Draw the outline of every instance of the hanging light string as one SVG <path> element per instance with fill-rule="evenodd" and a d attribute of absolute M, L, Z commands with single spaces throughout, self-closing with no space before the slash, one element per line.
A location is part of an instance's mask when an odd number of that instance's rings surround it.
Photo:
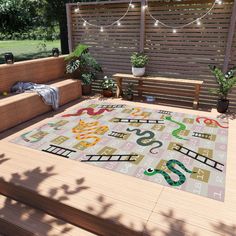
<path fill-rule="evenodd" d="M 222 1 L 220 0 L 215 0 L 211 7 L 206 13 L 194 20 L 186 24 L 178 26 L 174 26 L 166 24 L 163 22 L 154 17 L 150 11 L 148 5 L 148 0 L 146 0 L 146 4 L 145 8 L 147 11 L 147 12 L 154 21 L 155 21 L 154 26 L 158 26 L 159 24 L 167 28 L 169 28 L 173 29 L 173 33 L 176 33 L 176 29 L 181 29 L 195 23 L 197 23 L 197 25 L 201 25 L 201 21 L 200 20 L 202 19 L 210 13 L 216 5 L 218 3 L 220 6 L 222 3 Z"/>
<path fill-rule="evenodd" d="M 155 21 L 154 26 L 156 27 L 160 25 L 161 25 L 167 28 L 171 28 L 173 30 L 173 34 L 177 32 L 177 29 L 181 29 L 195 23 L 200 26 L 201 24 L 201 19 L 202 19 L 210 13 L 216 5 L 217 4 L 221 5 L 222 4 L 222 0 L 215 0 L 211 7 L 210 8 L 206 13 L 192 21 L 186 24 L 181 25 L 177 26 L 168 25 L 154 17 L 150 11 L 149 8 L 148 4 L 148 0 L 144 0 L 146 1 L 145 4 L 141 10 L 144 11 L 146 10 L 150 17 Z M 133 0 L 130 0 L 128 7 L 126 11 L 122 17 L 115 21 L 110 24 L 105 25 L 101 25 L 93 24 L 87 21 L 81 14 L 79 6 L 80 3 L 78 1 L 77 6 L 77 7 L 74 11 L 76 14 L 77 12 L 80 18 L 83 22 L 83 26 L 86 27 L 87 25 L 92 26 L 98 28 L 100 28 L 100 31 L 103 32 L 105 28 L 108 28 L 114 25 L 120 26 L 121 24 L 121 20 L 122 20 L 126 17 L 130 10 L 130 9 L 135 7 L 133 3 Z"/>
<path fill-rule="evenodd" d="M 79 3 L 77 3 L 77 8 L 75 9 L 75 13 L 79 13 L 78 14 L 81 20 L 83 20 L 83 26 L 86 26 L 87 25 L 95 27 L 100 28 L 100 31 L 103 31 L 104 28 L 106 28 L 110 27 L 114 25 L 116 25 L 120 26 L 121 24 L 121 22 L 120 21 L 124 19 L 127 15 L 132 7 L 133 9 L 134 7 L 133 0 L 130 0 L 128 7 L 126 11 L 123 16 L 119 18 L 119 19 L 115 21 L 110 24 L 105 25 L 101 25 L 93 24 L 87 21 L 81 14 L 79 7 Z"/>

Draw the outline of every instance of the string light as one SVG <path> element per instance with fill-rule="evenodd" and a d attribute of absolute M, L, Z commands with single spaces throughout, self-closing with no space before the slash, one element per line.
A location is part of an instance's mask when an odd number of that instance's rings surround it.
<path fill-rule="evenodd" d="M 221 5 L 222 4 L 222 0 L 215 0 L 214 2 L 208 11 L 200 17 L 186 24 L 181 25 L 177 26 L 173 26 L 166 24 L 163 22 L 155 18 L 150 11 L 148 5 L 148 0 L 146 0 L 146 2 L 142 9 L 145 10 L 147 9 L 147 12 L 152 19 L 155 20 L 154 26 L 158 28 L 159 24 L 167 28 L 171 28 L 173 33 L 177 33 L 177 29 L 181 29 L 195 23 L 199 26 L 202 24 L 201 21 L 201 20 L 211 12 L 215 6 L 217 4 Z M 121 26 L 121 20 L 125 18 L 128 13 L 130 9 L 130 8 L 134 8 L 136 6 L 131 2 L 134 0 L 130 0 L 128 7 L 124 15 L 117 20 L 110 24 L 106 25 L 98 25 L 90 23 L 84 19 L 80 12 L 79 3 L 77 3 L 77 8 L 75 8 L 74 12 L 79 14 L 80 17 L 83 21 L 83 25 L 84 27 L 88 25 L 99 28 L 101 32 L 104 32 L 104 28 L 107 28 L 112 26 L 116 24 L 117 26 Z"/>
<path fill-rule="evenodd" d="M 100 31 L 103 32 L 104 32 L 104 29 L 112 26 L 116 24 L 117 26 L 121 26 L 121 20 L 125 18 L 128 13 L 130 9 L 130 8 L 134 8 L 135 7 L 133 3 L 131 2 L 134 0 L 130 0 L 130 3 L 129 1 L 128 7 L 126 11 L 122 17 L 121 17 L 117 20 L 110 24 L 106 25 L 101 25 L 93 24 L 87 21 L 81 14 L 79 7 L 79 3 L 77 3 L 77 8 L 73 11 L 79 14 L 79 16 L 84 23 L 83 22 L 83 26 L 89 25 L 90 26 L 97 27 L 95 28 L 100 28 Z"/>
<path fill-rule="evenodd" d="M 157 19 L 154 24 L 155 27 L 157 27 L 159 23 L 159 21 Z"/>
<path fill-rule="evenodd" d="M 75 9 L 74 12 L 77 13 L 80 11 L 79 7 Z"/>
<path fill-rule="evenodd" d="M 131 3 L 130 2 L 129 7 L 134 8 L 135 8 L 135 5 Z"/>
<path fill-rule="evenodd" d="M 200 26 L 201 24 L 201 22 L 198 18 L 197 20 L 197 25 Z"/>
<path fill-rule="evenodd" d="M 163 22 L 155 18 L 150 11 L 148 5 L 148 0 L 146 0 L 146 4 L 147 12 L 151 18 L 155 21 L 154 26 L 158 26 L 159 24 L 167 28 L 171 28 L 173 33 L 175 33 L 178 31 L 175 29 L 181 29 L 190 25 L 194 23 L 196 23 L 200 26 L 201 25 L 201 21 L 200 20 L 204 18 L 206 16 L 212 11 L 216 4 L 222 5 L 220 4 L 222 4 L 222 0 L 215 0 L 214 2 L 208 11 L 200 17 L 186 24 L 178 26 L 174 26 L 166 24 Z"/>

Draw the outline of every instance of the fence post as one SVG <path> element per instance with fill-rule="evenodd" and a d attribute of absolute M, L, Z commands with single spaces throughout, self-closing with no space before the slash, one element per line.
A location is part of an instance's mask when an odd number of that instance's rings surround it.
<path fill-rule="evenodd" d="M 72 23 L 71 18 L 72 18 L 71 11 L 71 5 L 67 3 L 66 6 L 67 22 L 68 36 L 68 40 L 69 52 L 72 52 L 72 36 L 71 21 Z"/>
<path fill-rule="evenodd" d="M 224 61 L 223 69 L 224 73 L 226 73 L 228 69 L 230 59 L 231 55 L 232 45 L 233 44 L 234 32 L 236 25 L 236 0 L 234 0 L 234 4 L 233 6 L 231 18 L 229 30 L 227 41 L 226 48 L 225 56 Z"/>
<path fill-rule="evenodd" d="M 140 42 L 139 51 L 142 52 L 144 51 L 145 37 L 145 22 L 146 10 L 144 6 L 146 5 L 146 1 L 145 0 L 141 0 L 141 12 L 140 27 Z"/>

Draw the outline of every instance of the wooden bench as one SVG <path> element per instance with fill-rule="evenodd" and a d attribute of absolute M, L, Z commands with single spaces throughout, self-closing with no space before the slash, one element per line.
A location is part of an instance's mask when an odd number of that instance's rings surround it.
<path fill-rule="evenodd" d="M 125 74 L 117 73 L 112 76 L 116 81 L 117 85 L 116 96 L 119 97 L 123 94 L 122 85 L 122 81 L 126 80 L 133 81 L 131 80 L 138 81 L 138 86 L 134 86 L 134 90 L 137 90 L 140 97 L 142 96 L 142 92 L 160 93 L 163 94 L 163 93 L 168 94 L 181 96 L 188 97 L 192 97 L 194 98 L 193 103 L 193 107 L 194 109 L 198 109 L 199 102 L 199 98 L 201 86 L 203 83 L 203 81 L 197 80 L 177 79 L 173 78 L 157 77 L 136 77 L 130 74 Z M 153 82 L 153 85 L 158 82 L 159 83 L 171 85 L 177 84 L 186 85 L 190 85 L 194 86 L 195 92 L 189 91 L 178 90 L 176 89 L 152 87 L 146 85 L 142 82 Z"/>
<path fill-rule="evenodd" d="M 12 65 L 0 65 L 0 93 L 8 92 L 8 96 L 0 96 L 0 111 L 1 117 L 0 128 L 0 132 L 15 126 L 19 124 L 51 110 L 51 106 L 46 105 L 36 93 L 32 93 L 10 94 L 10 90 L 13 84 L 19 81 L 28 81 L 36 83 L 47 84 L 51 85 L 59 89 L 59 97 L 60 95 L 59 105 L 63 105 L 82 96 L 81 87 L 81 81 L 65 78 L 65 65 L 64 56 L 56 58 L 48 58 L 19 62 Z"/>

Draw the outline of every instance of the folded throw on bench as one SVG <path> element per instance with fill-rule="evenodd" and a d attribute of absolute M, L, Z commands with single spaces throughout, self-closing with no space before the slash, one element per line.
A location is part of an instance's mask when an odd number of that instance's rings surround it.
<path fill-rule="evenodd" d="M 53 87 L 48 85 L 32 83 L 33 82 L 18 82 L 12 86 L 11 91 L 12 92 L 21 93 L 29 91 L 30 92 L 37 92 L 39 96 L 41 96 L 43 101 L 48 105 L 51 105 L 54 110 L 58 109 L 59 105 L 59 93 L 58 88 Z"/>

